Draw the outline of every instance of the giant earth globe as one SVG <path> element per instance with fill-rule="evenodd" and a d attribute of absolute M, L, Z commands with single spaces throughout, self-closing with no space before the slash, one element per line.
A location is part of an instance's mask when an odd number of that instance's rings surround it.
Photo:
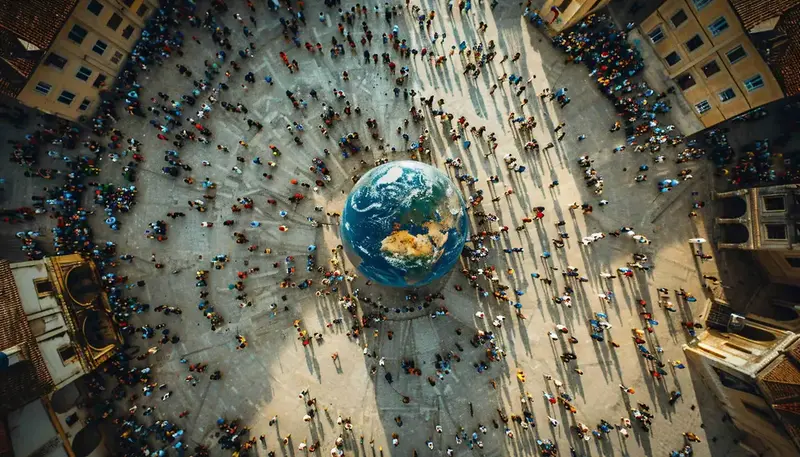
<path fill-rule="evenodd" d="M 448 273 L 459 258 L 468 236 L 468 222 L 463 197 L 446 174 L 431 166 L 416 161 L 394 161 L 376 167 L 361 177 L 348 196 L 342 213 L 341 234 L 345 251 L 360 272 L 369 279 L 384 285 L 396 287 L 416 287 L 426 285 Z"/>

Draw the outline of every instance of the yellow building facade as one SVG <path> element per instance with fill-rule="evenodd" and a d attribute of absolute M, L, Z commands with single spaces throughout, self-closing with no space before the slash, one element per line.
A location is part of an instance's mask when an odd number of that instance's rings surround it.
<path fill-rule="evenodd" d="M 120 70 L 140 36 L 146 21 L 158 7 L 157 0 L 56 0 L 52 2 L 33 0 L 34 7 L 23 9 L 23 15 L 34 27 L 40 16 L 50 14 L 63 14 L 65 9 L 71 8 L 62 25 L 47 36 L 30 41 L 25 30 L 17 32 L 17 40 L 26 43 L 34 43 L 39 52 L 29 52 L 26 59 L 35 60 L 32 70 L 28 74 L 14 75 L 18 79 L 11 88 L 3 91 L 23 104 L 66 119 L 77 120 L 92 113 L 99 103 L 101 91 L 113 86 Z M 19 77 L 24 78 L 24 84 L 20 84 Z M 55 9 L 61 13 L 49 11 Z"/>
<path fill-rule="evenodd" d="M 700 120 L 707 128 L 757 107 L 784 97 L 784 93 L 773 73 L 754 45 L 731 4 L 726 0 L 668 0 L 640 24 L 641 31 L 649 40 L 668 72 L 694 110 Z"/>

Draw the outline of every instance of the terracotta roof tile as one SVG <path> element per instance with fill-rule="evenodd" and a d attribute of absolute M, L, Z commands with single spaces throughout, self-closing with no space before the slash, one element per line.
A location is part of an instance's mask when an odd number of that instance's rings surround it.
<path fill-rule="evenodd" d="M 767 372 L 761 374 L 760 379 L 769 392 L 765 392 L 773 403 L 780 403 L 800 396 L 800 371 L 790 357 L 783 357 L 781 361 L 777 364 L 772 366 Z"/>
<path fill-rule="evenodd" d="M 800 416 L 800 403 L 794 402 L 792 403 L 773 404 L 772 407 L 781 414 L 785 413 L 794 415 L 796 418 Z"/>
<path fill-rule="evenodd" d="M 796 6 L 800 5 L 800 0 L 729 0 L 738 15 L 745 29 L 750 30 L 757 25 L 769 19 L 779 17 L 788 10 Z"/>
<path fill-rule="evenodd" d="M 24 360 L 13 365 L 3 373 L 3 380 L 0 384 L 0 413 L 14 410 L 38 398 L 42 395 L 49 392 L 54 388 L 53 383 L 43 358 L 28 324 L 27 320 L 9 262 L 5 260 L 0 260 L 0 349 L 6 349 L 20 344 Z"/>
<path fill-rule="evenodd" d="M 771 405 L 780 418 L 780 421 L 797 446 L 800 447 L 800 404 L 796 403 L 785 403 L 783 404 Z"/>
<path fill-rule="evenodd" d="M 782 51 L 781 55 L 774 66 L 774 70 L 781 81 L 787 96 L 792 96 L 800 94 L 800 4 L 782 15 L 781 19 L 776 28 L 780 32 L 784 34 L 786 38 L 786 48 Z"/>
<path fill-rule="evenodd" d="M 60 32 L 79 0 L 0 0 L 0 93 L 15 98 L 25 85 L 42 57 Z"/>
<path fill-rule="evenodd" d="M 8 30 L 18 37 L 37 46 L 42 49 L 47 49 L 53 42 L 72 12 L 79 0 L 0 0 L 0 28 Z"/>

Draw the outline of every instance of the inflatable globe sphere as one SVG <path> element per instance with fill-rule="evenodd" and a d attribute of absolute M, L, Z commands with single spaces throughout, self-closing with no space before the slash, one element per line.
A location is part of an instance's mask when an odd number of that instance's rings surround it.
<path fill-rule="evenodd" d="M 345 252 L 361 273 L 374 282 L 393 287 L 416 287 L 425 285 L 445 275 L 458 260 L 468 236 L 468 223 L 464 201 L 460 192 L 446 174 L 431 166 L 416 161 L 396 161 L 381 165 L 369 171 L 359 180 L 351 191 L 344 206 L 340 228 Z"/>

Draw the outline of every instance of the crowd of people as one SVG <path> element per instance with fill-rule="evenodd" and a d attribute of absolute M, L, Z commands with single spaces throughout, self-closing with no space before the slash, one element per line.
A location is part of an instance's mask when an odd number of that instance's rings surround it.
<path fill-rule="evenodd" d="M 270 14 L 250 1 L 233 13 L 225 0 L 212 0 L 210 9 L 203 10 L 192 0 L 168 0 L 153 14 L 113 88 L 109 88 L 89 131 L 66 123 L 39 129 L 15 143 L 12 160 L 25 168 L 25 176 L 45 180 L 44 195 L 32 197 L 33 203 L 6 214 L 5 222 L 23 223 L 45 214 L 52 220 L 53 254 L 81 253 L 98 265 L 102 282 L 126 342 L 104 373 L 91 377 L 92 420 L 109 420 L 118 426 L 118 456 L 164 455 L 169 447 L 181 455 L 189 448 L 181 422 L 191 411 L 172 417 L 154 404 L 156 396 L 167 402 L 176 386 L 157 381 L 158 368 L 147 359 L 181 338 L 168 328 L 169 316 L 182 314 L 180 306 L 142 304 L 129 290 L 148 285 L 115 272 L 121 262 L 149 262 L 157 270 L 180 272 L 155 252 L 143 260 L 138 253 L 119 253 L 116 243 L 96 241 L 89 219 L 100 206 L 108 229 L 119 230 L 129 212 L 136 210 L 138 168 L 150 151 L 164 150 L 164 178 L 195 185 L 187 152 L 217 142 L 212 128 L 218 106 L 242 116 L 248 130 L 264 128 L 258 119 L 248 118 L 247 93 L 260 84 L 269 89 L 278 76 L 257 73 L 255 60 L 263 51 L 251 32 L 261 20 L 272 21 L 295 49 L 278 54 L 288 78 L 305 70 L 297 53 L 309 53 L 316 59 L 344 59 L 363 50 L 363 64 L 391 78 L 393 96 L 406 102 L 410 119 L 396 129 L 405 146 L 386 146 L 387 131 L 374 119 L 360 119 L 361 107 L 352 105 L 343 89 L 335 87 L 285 92 L 293 111 L 319 113 L 319 135 L 335 137 L 342 161 L 361 160 L 355 170 L 369 165 L 361 157 L 374 147 L 383 153 L 407 153 L 412 159 L 425 160 L 437 135 L 459 146 L 468 155 L 473 141 L 480 144 L 488 159 L 502 141 L 485 126 L 470 126 L 469 113 L 450 113 L 443 98 L 415 92 L 411 60 L 442 69 L 449 59 L 460 63 L 473 82 L 491 66 L 518 62 L 520 52 L 493 60 L 505 51 L 493 42 L 447 42 L 447 33 L 432 30 L 437 11 L 412 5 L 342 5 L 340 0 L 325 1 L 329 10 L 318 13 L 320 22 L 338 24 L 328 48 L 310 38 L 304 2 L 269 2 Z M 609 154 L 631 149 L 658 152 L 663 144 L 678 146 L 684 140 L 656 118 L 671 110 L 665 99 L 637 78 L 644 62 L 606 15 L 591 15 L 571 31 L 555 36 L 552 44 L 565 52 L 567 62 L 584 63 L 621 118 L 609 131 L 624 129 L 626 141 Z M 370 372 L 394 383 L 384 355 L 366 342 L 371 333 L 364 329 L 381 325 L 388 314 L 424 312 L 434 319 L 449 316 L 443 293 L 407 297 L 405 306 L 385 304 L 368 289 L 345 290 L 359 277 L 340 263 L 341 248 L 334 249 L 327 263 L 317 263 L 317 246 L 311 243 L 303 258 L 306 268 L 298 268 L 291 254 L 271 265 L 286 272 L 279 287 L 338 297 L 344 318 L 333 319 L 326 327 L 346 325 L 348 335 L 373 361 Z M 501 179 L 493 175 L 482 188 L 478 178 L 467 173 L 462 159 L 449 157 L 446 162 L 468 190 L 469 208 L 482 231 L 471 236 L 464 256 L 470 263 L 454 286 L 456 294 L 472 287 L 480 295 L 512 306 L 518 319 L 524 319 L 522 289 L 514 286 L 515 269 L 494 264 L 493 254 L 522 255 L 525 248 L 508 244 L 510 227 L 521 233 L 531 226 L 546 234 L 542 221 L 547 208 L 540 206 L 519 221 L 500 220 L 492 206 L 502 200 L 495 187 Z M 476 418 L 473 429 L 446 430 L 455 440 L 445 446 L 449 456 L 460 446 L 481 448 L 490 423 L 510 440 L 536 426 L 531 410 L 533 396 L 525 394 L 519 415 L 498 407 L 497 417 Z M 634 330 L 633 341 L 652 379 L 658 381 L 684 367 L 667 361 L 652 334 L 657 323 L 654 304 L 638 299 L 641 327 Z M 548 250 L 541 253 L 542 269 L 529 275 L 552 290 L 552 305 L 569 309 L 587 275 L 570 265 L 560 270 Z M 632 261 L 599 275 L 603 281 L 632 276 L 653 266 L 643 249 L 652 241 L 626 225 L 610 233 L 596 232 L 582 238 L 582 244 L 618 242 L 609 238 L 627 239 Z M 582 439 L 604 439 L 614 430 L 627 439 L 633 419 L 645 434 L 653 424 L 649 406 L 640 402 L 629 417 L 588 425 L 576 419 L 569 429 Z M 496 336 L 507 318 L 497 313 L 490 322 L 494 330 L 474 330 L 463 339 L 479 351 L 473 367 L 479 375 L 507 357 Z M 210 300 L 209 277 L 231 266 L 231 254 L 211 255 L 208 266 L 197 269 L 194 280 L 200 298 L 197 307 L 215 332 L 226 324 Z M 293 179 L 286 203 L 298 207 L 336 178 L 324 161 L 339 159 L 327 149 L 309 163 L 314 182 Z M 246 245 L 248 253 L 272 254 L 271 249 L 251 242 L 246 233 L 233 227 L 241 216 L 251 219 L 255 203 L 251 197 L 238 196 L 221 228 L 206 220 L 201 226 L 210 230 L 230 230 L 236 243 Z M 237 455 L 245 456 L 258 442 L 239 421 L 220 417 L 217 445 Z M 269 184 L 280 165 L 281 149 L 270 143 L 271 160 L 263 162 L 244 137 L 232 172 L 240 175 L 247 164 L 268 170 L 261 175 Z M 183 57 L 188 45 L 206 48 L 206 61 L 175 64 L 187 87 L 161 87 L 151 74 L 174 67 L 165 61 Z M 532 115 L 509 113 L 509 125 L 525 135 L 525 146 L 517 154 L 546 154 L 553 142 L 541 148 L 532 133 L 538 123 Z M 497 79 L 522 101 L 517 113 L 524 113 L 535 77 L 520 68 Z M 432 386 L 445 379 L 464 355 L 460 342 L 438 355 L 428 382 Z M 568 385 L 547 375 L 544 400 L 579 416 Z M 242 309 L 255 305 L 247 292 L 247 278 L 261 268 L 252 266 L 238 270 L 227 288 Z M 182 360 L 187 369 L 186 386 L 190 389 L 207 376 L 211 382 L 225 379 L 222 370 L 208 372 L 207 363 Z M 143 144 L 116 126 L 126 114 L 155 131 L 154 144 Z M 592 344 L 621 345 L 608 336 L 608 315 L 598 312 L 588 319 Z M 601 197 L 605 183 L 587 155 L 577 160 L 601 207 L 610 203 Z M 121 174 L 126 185 L 98 182 L 101 158 L 126 163 Z M 209 212 L 218 185 L 208 177 L 199 183 L 205 195 L 187 202 L 190 211 Z M 297 318 L 293 324 L 303 346 L 322 342 L 324 329 L 314 330 Z M 158 218 L 145 229 L 145 237 L 156 243 L 168 243 L 169 223 Z M 44 257 L 37 231 L 17 233 L 31 259 Z M 539 96 L 569 111 L 570 93 L 566 87 L 543 90 Z M 343 455 L 344 435 L 355 427 L 349 419 L 337 418 L 341 429 L 330 454 Z M 63 151 L 47 155 L 64 163 L 59 169 L 38 168 L 40 156 L 53 144 Z M 299 121 L 286 126 L 297 149 L 311 132 Z M 419 44 L 411 32 L 403 34 L 399 24 L 410 19 L 432 42 Z M 569 237 L 564 221 L 557 222 L 552 250 L 563 250 Z M 473 6 L 470 0 L 448 1 L 446 15 L 468 14 Z M 562 324 L 554 324 L 550 339 L 566 338 L 571 349 L 579 339 Z M 561 352 L 560 361 L 578 375 L 584 374 L 573 349 Z M 316 400 L 303 391 L 301 414 L 312 419 L 318 412 Z M 503 158 L 509 173 L 523 174 L 528 170 L 511 152 Z M 400 361 L 401 374 L 421 376 L 420 365 L 411 358 Z M 343 119 L 356 119 L 366 127 L 365 134 L 340 128 Z M 291 445 L 291 434 L 273 446 L 261 434 L 260 441 L 273 457 L 277 447 Z M 590 216 L 593 202 L 574 203 L 568 211 Z M 674 311 L 668 292 L 660 288 L 657 307 Z M 539 449 L 543 455 L 555 455 L 558 444 L 540 440 Z M 281 209 L 279 232 L 291 230 L 288 211 Z M 239 351 L 248 351 L 247 335 L 237 334 L 234 344 Z M 700 438 L 687 431 L 688 442 L 676 453 L 691 454 L 691 442 Z M 194 456 L 208 455 L 207 445 L 191 445 Z M 301 442 L 298 450 L 314 452 L 321 444 Z M 659 190 L 667 191 L 680 181 L 658 182 Z M 616 299 L 610 288 L 600 295 L 607 304 Z M 700 325 L 686 320 L 680 324 L 690 333 Z M 676 390 L 666 393 L 673 405 L 682 395 Z M 268 306 L 273 314 L 290 309 L 273 303 Z M 232 145 L 216 144 L 219 154 L 228 154 Z M 321 222 L 309 215 L 303 222 L 319 228 Z M 529 1 L 523 14 L 537 22 Z M 178 211 L 164 212 L 173 220 L 187 215 Z M 434 131 L 426 119 L 441 123 L 443 131 Z M 520 368 L 516 377 L 522 386 L 528 379 Z M 396 447 L 401 439 L 399 427 L 391 436 Z M 516 193 L 510 186 L 501 192 L 507 199 Z M 320 95 L 330 89 L 330 102 L 321 102 Z M 678 298 L 688 302 L 692 295 L 681 290 Z M 692 170 L 683 169 L 678 176 L 688 180 Z M 226 25 L 232 16 L 241 33 Z M 625 395 L 635 395 L 634 389 L 620 385 Z M 553 132 L 564 138 L 564 122 Z M 549 416 L 550 427 L 559 427 L 559 420 Z M 248 226 L 258 230 L 262 222 L 252 220 Z M 481 22 L 476 28 L 483 33 L 489 25 Z M 328 220 L 335 221 L 339 213 L 328 212 Z M 347 83 L 350 74 L 343 72 L 341 84 Z M 501 240 L 507 240 L 506 249 L 497 249 Z M 430 433 L 445 433 L 438 424 Z M 434 450 L 432 438 L 423 444 Z M 338 352 L 330 356 L 336 365 Z"/>

